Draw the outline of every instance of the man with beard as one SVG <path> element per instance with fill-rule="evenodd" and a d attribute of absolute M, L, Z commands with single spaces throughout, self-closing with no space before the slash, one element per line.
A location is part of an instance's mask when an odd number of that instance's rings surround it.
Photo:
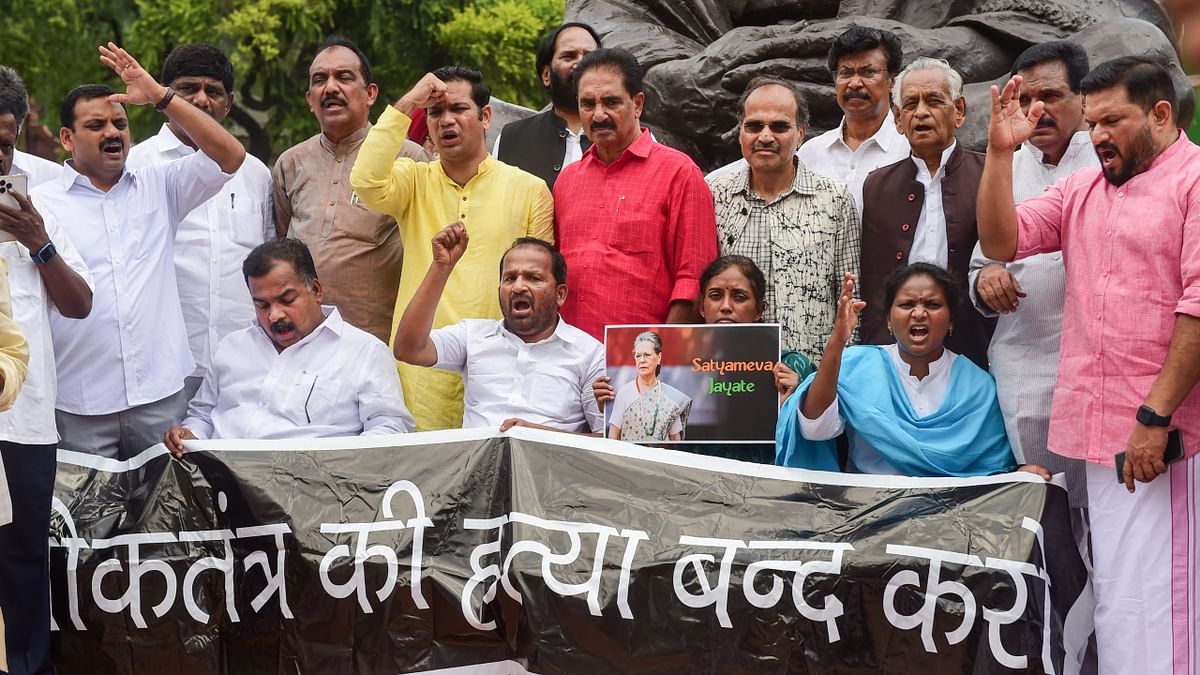
<path fill-rule="evenodd" d="M 801 93 L 792 83 L 777 78 L 761 77 L 751 81 L 739 102 L 740 142 L 747 169 L 708 181 L 715 203 L 719 253 L 745 256 L 754 261 L 766 278 L 763 321 L 782 324 L 782 349 L 798 351 L 814 363 L 818 363 L 834 325 L 837 305 L 846 273 L 858 275 L 861 231 L 855 206 L 842 183 L 813 173 L 795 154 L 808 124 L 808 107 Z"/>
<path fill-rule="evenodd" d="M 1038 196 L 1013 206 L 1013 153 L 1018 144 L 1032 138 L 1045 105 L 1036 101 L 1024 114 L 1018 99 L 1023 77 L 1014 76 L 999 93 L 994 87 L 986 166 L 979 192 L 978 215 L 983 254 L 1001 261 L 1061 250 L 1067 278 L 1060 360 L 1051 413 L 1049 449 L 1060 455 L 1085 460 L 1096 606 L 1096 636 L 1100 673 L 1197 673 L 1197 545 L 1200 540 L 1200 514 L 1195 507 L 1200 484 L 1200 393 L 1195 385 L 1200 378 L 1200 149 L 1176 128 L 1171 77 L 1162 66 L 1141 57 L 1122 57 L 1099 65 L 1081 81 L 1084 114 L 1101 169 L 1081 169 Z M 1114 481 L 1115 454 L 1124 450 L 1123 485 Z M 1164 450 L 1178 445 L 1186 457 L 1168 466 Z"/>
<path fill-rule="evenodd" d="M 536 59 L 536 68 L 543 83 L 550 95 L 552 107 L 546 111 L 506 125 L 497 139 L 493 153 L 497 159 L 518 167 L 545 180 L 549 189 L 553 190 L 554 182 L 562 169 L 579 160 L 591 143 L 582 130 L 578 106 L 576 81 L 573 76 L 576 66 L 585 55 L 601 46 L 599 37 L 591 27 L 582 23 L 573 22 L 564 24 L 547 35 L 540 44 Z"/>
<path fill-rule="evenodd" d="M 276 235 L 271 210 L 271 177 L 269 169 L 257 158 L 248 154 L 242 165 L 217 195 L 188 214 L 176 228 L 174 250 L 176 278 L 191 352 L 196 361 L 196 370 L 185 380 L 185 399 L 191 400 L 212 362 L 212 352 L 219 340 L 252 319 L 245 285 L 240 274 L 241 263 L 253 247 Z M 172 51 L 163 62 L 161 78 L 183 98 L 221 124 L 234 104 L 233 67 L 224 53 L 209 44 L 183 44 Z M 196 153 L 196 145 L 175 122 L 165 122 L 157 135 L 135 146 L 129 153 L 128 166 L 131 170 L 152 164 L 169 162 Z"/>
<path fill-rule="evenodd" d="M 797 154 L 801 162 L 812 172 L 844 183 L 855 202 L 857 217 L 862 214 L 862 186 L 868 174 L 875 169 L 903 159 L 910 153 L 907 139 L 897 131 L 891 105 L 891 94 L 896 75 L 900 72 L 903 55 L 900 39 L 891 32 L 863 26 L 852 26 L 834 40 L 829 52 L 827 65 L 834 82 L 836 101 L 844 116 L 838 126 L 809 140 L 801 146 Z M 708 174 L 708 180 L 746 168 L 746 159 L 742 159 Z"/>
<path fill-rule="evenodd" d="M 518 425 L 552 430 L 601 433 L 604 421 L 593 395 L 592 383 L 604 373 L 604 348 L 597 340 L 565 322 L 558 313 L 568 293 L 566 262 L 552 244 L 530 236 L 517 239 L 500 260 L 499 299 L 503 320 L 469 319 L 432 331 L 435 311 L 453 269 L 466 252 L 469 236 L 463 223 L 452 223 L 432 237 L 433 262 L 400 320 L 394 347 L 395 358 L 408 363 L 462 373 L 465 381 L 463 428 L 497 427 L 502 431 Z"/>
<path fill-rule="evenodd" d="M 575 289 L 563 307 L 563 316 L 593 337 L 602 338 L 606 324 L 692 323 L 701 320 L 693 304 L 699 293 L 699 277 L 716 253 L 716 235 L 712 196 L 697 166 L 685 154 L 656 142 L 639 123 L 645 99 L 641 68 L 629 51 L 601 48 L 586 55 L 576 70 L 582 124 L 593 144 L 580 161 L 565 169 L 555 186 L 555 222 L 561 251 L 576 273 Z"/>
<path fill-rule="evenodd" d="M 999 317 L 988 354 L 1011 446 L 1018 461 L 1043 465 L 1055 473 L 1066 472 L 1071 506 L 1080 511 L 1076 533 L 1086 542 L 1085 517 L 1087 502 L 1083 460 L 1065 458 L 1046 450 L 1052 396 L 1057 374 L 1062 326 L 1065 277 L 1061 252 L 1034 255 L 1008 264 L 987 260 L 977 245 L 972 257 L 968 287 L 977 308 L 985 317 Z M 1079 170 L 1098 166 L 1084 119 L 1080 85 L 1089 68 L 1087 54 L 1077 42 L 1055 41 L 1035 45 L 1018 56 L 1011 73 L 1022 77 L 1019 100 L 1023 112 L 1040 101 L 1043 112 L 1031 137 L 1013 156 L 1013 199 L 1018 203 L 1041 194 L 1053 184 Z"/>
<path fill-rule="evenodd" d="M 168 430 L 162 440 L 177 458 L 185 454 L 184 441 L 198 439 L 272 439 L 336 437 L 404 433 L 413 429 L 393 361 L 385 343 L 345 322 L 336 307 L 322 305 L 323 293 L 312 257 L 303 241 L 287 238 L 267 242 L 250 251 L 241 268 L 255 309 L 256 321 L 223 339 L 215 351 L 213 364 L 181 425 Z"/>
<path fill-rule="evenodd" d="M 310 65 L 306 99 L 320 126 L 321 132 L 282 153 L 272 169 L 275 224 L 278 237 L 291 236 L 306 242 L 323 273 L 325 301 L 339 308 L 346 321 L 386 342 L 390 336 L 403 255 L 401 239 L 394 217 L 365 207 L 351 188 L 349 174 L 368 132 L 370 108 L 378 94 L 367 57 L 357 45 L 346 38 L 334 36 L 321 45 Z M 427 162 L 432 158 L 421 146 L 406 140 L 392 154 Z"/>
<path fill-rule="evenodd" d="M 868 304 L 862 316 L 861 337 L 865 344 L 890 344 L 894 342 L 884 306 L 884 284 L 891 271 L 914 262 L 927 262 L 952 271 L 960 288 L 961 306 L 956 308 L 956 321 L 944 345 L 984 369 L 988 368 L 986 352 L 992 328 L 969 304 L 966 281 L 971 254 L 978 239 L 975 215 L 976 192 L 983 167 L 983 155 L 966 149 L 955 137 L 965 119 L 966 111 L 962 77 L 942 59 L 917 58 L 897 76 L 893 96 L 898 130 L 907 138 L 912 156 L 872 172 L 864 182 L 860 297 Z"/>
<path fill-rule="evenodd" d="M 397 219 L 407 258 L 395 300 L 397 320 L 412 299 L 431 260 L 427 242 L 448 223 L 458 221 L 471 230 L 477 244 L 449 280 L 446 292 L 435 313 L 436 327 L 454 324 L 465 318 L 498 318 L 502 312 L 492 292 L 503 247 L 517 237 L 528 236 L 553 240 L 553 202 L 544 182 L 531 174 L 496 160 L 488 154 L 484 136 L 491 120 L 490 91 L 478 70 L 450 65 L 427 74 L 393 105 L 388 107 L 368 135 L 349 179 L 365 204 Z M 410 402 L 420 431 L 459 427 L 463 418 L 463 380 L 456 374 L 400 363 L 399 368 L 405 390 L 422 392 Z M 411 113 L 425 107 L 431 136 L 439 158 L 427 164 L 394 158 L 411 125 Z"/>
<path fill-rule="evenodd" d="M 242 164 L 246 153 L 240 143 L 214 119 L 157 82 L 124 50 L 111 43 L 100 49 L 102 61 L 120 75 L 128 91 L 118 95 L 105 85 L 83 85 L 69 92 L 62 103 L 60 140 L 71 155 L 61 179 L 40 185 L 33 193 L 40 207 L 55 217 L 76 245 L 96 282 L 91 314 L 79 321 L 51 315 L 51 330 L 57 362 L 57 421 L 62 447 L 125 460 L 154 444 L 185 409 L 184 379 L 194 372 L 176 281 L 173 251 L 176 229 L 187 214 L 217 194 Z M 131 170 L 125 167 L 130 135 L 123 103 L 152 105 L 193 140 L 199 151 L 174 161 Z"/>

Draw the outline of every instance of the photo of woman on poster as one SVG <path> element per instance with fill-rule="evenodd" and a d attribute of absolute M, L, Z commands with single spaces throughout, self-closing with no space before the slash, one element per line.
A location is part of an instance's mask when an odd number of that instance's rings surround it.
<path fill-rule="evenodd" d="M 610 425 L 609 438 L 630 441 L 677 441 L 682 440 L 693 401 L 680 391 L 660 381 L 662 353 L 662 341 L 659 335 L 652 331 L 645 331 L 635 338 L 633 355 L 637 373 L 636 378 L 619 387 L 616 394 Z"/>

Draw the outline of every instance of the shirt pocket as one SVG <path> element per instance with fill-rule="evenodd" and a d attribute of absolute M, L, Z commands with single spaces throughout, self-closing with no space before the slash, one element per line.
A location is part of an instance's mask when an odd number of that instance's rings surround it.
<path fill-rule="evenodd" d="M 261 204 L 252 203 L 248 198 L 239 203 L 235 195 L 229 195 L 229 200 L 222 195 L 217 198 L 222 201 L 218 204 L 221 215 L 222 230 L 232 241 L 240 245 L 252 248 L 264 242 L 265 233 L 263 219 L 265 211 Z"/>
<path fill-rule="evenodd" d="M 527 379 L 526 383 L 531 409 L 552 419 L 563 420 L 571 416 L 576 409 L 581 407 L 580 383 L 577 374 L 572 370 L 557 366 L 539 363 Z"/>
<path fill-rule="evenodd" d="M 302 371 L 282 395 L 280 410 L 282 415 L 298 426 L 305 426 L 315 424 L 327 424 L 331 422 L 330 413 L 339 402 L 344 390 L 343 384 L 338 380 L 329 376 Z"/>

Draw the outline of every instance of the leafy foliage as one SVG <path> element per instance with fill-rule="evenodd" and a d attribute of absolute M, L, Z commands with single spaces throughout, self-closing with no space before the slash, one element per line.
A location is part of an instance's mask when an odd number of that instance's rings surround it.
<path fill-rule="evenodd" d="M 0 62 L 18 69 L 45 112 L 41 121 L 57 131 L 59 101 L 70 88 L 85 82 L 121 83 L 97 59 L 96 46 L 111 40 L 125 47 L 156 75 L 164 58 L 174 46 L 187 42 L 209 42 L 228 52 L 235 67 L 236 102 L 230 118 L 252 152 L 266 161 L 319 130 L 304 98 L 308 67 L 317 46 L 327 35 L 342 34 L 358 42 L 372 61 L 373 76 L 382 91 L 373 116 L 398 97 L 425 72 L 450 62 L 480 68 L 498 97 L 530 107 L 540 108 L 546 97 L 532 66 L 539 37 L 562 20 L 564 0 L 209 0 L 23 0 L 21 11 L 0 22 Z M 142 106 L 129 112 L 135 141 L 154 134 L 162 119 Z"/>

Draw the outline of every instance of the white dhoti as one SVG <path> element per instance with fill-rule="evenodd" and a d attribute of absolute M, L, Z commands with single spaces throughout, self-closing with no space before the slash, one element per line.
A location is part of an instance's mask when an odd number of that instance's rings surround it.
<path fill-rule="evenodd" d="M 1168 472 L 1148 484 L 1138 483 L 1132 496 L 1117 480 L 1114 467 L 1088 463 L 1086 470 L 1092 545 L 1096 635 L 1100 675 L 1200 675 L 1200 652 L 1197 571 L 1200 548 L 1200 457 L 1193 457 L 1169 467 Z"/>

